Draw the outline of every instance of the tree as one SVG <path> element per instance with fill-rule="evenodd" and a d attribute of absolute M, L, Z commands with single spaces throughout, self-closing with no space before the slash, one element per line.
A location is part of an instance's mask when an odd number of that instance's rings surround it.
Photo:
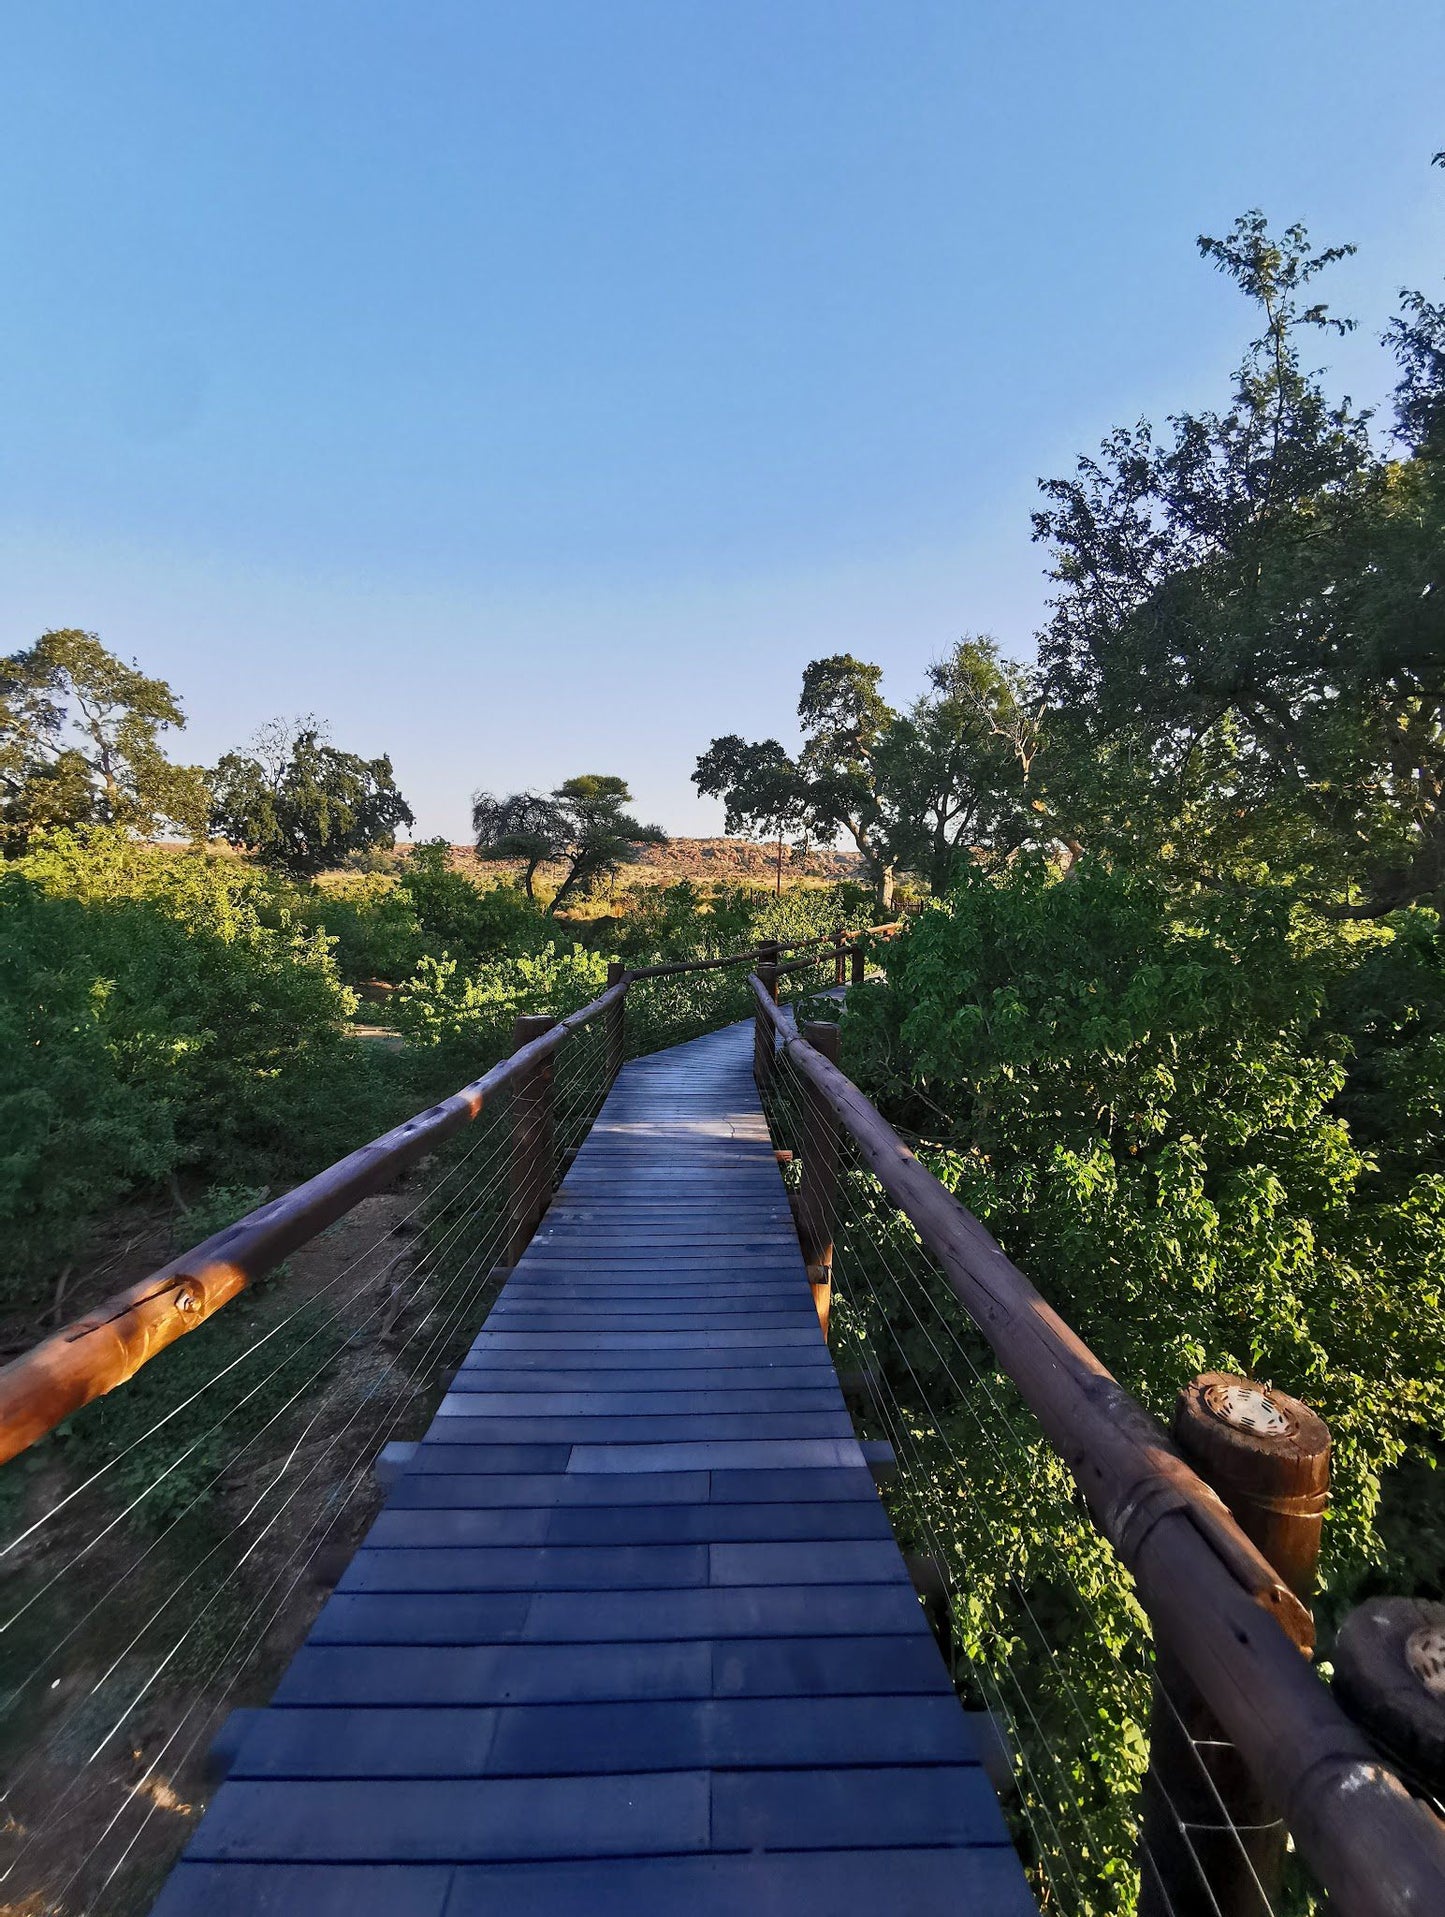
<path fill-rule="evenodd" d="M 951 652 L 928 667 L 928 691 L 888 727 L 874 753 L 890 820 L 887 837 L 893 863 L 924 878 L 935 896 L 948 890 L 963 859 L 998 860 L 1038 834 L 1039 814 L 1025 804 L 1033 762 L 1041 742 L 1042 700 L 1026 669 L 1002 659 L 997 643 L 986 636 L 961 639 Z"/>
<path fill-rule="evenodd" d="M 575 893 L 585 893 L 625 864 L 636 862 L 643 845 L 666 843 L 666 834 L 657 826 L 640 823 L 623 809 L 632 802 L 630 790 L 624 779 L 607 775 L 583 775 L 567 780 L 547 798 L 523 792 L 500 799 L 479 792 L 474 801 L 473 813 L 478 857 L 485 860 L 524 860 L 526 893 L 532 897 L 536 871 L 543 863 L 565 863 L 568 871 L 546 910 L 551 917 Z"/>
<path fill-rule="evenodd" d="M 38 829 L 113 824 L 148 836 L 174 825 L 195 835 L 204 830 L 207 796 L 201 769 L 172 764 L 159 742 L 163 730 L 185 727 L 184 715 L 170 686 L 111 655 L 95 634 L 71 628 L 46 631 L 35 644 L 0 661 L 0 831 L 8 854 L 15 855 Z"/>
<path fill-rule="evenodd" d="M 1116 433 L 1068 479 L 1043 484 L 1051 505 L 1034 516 L 1037 536 L 1052 542 L 1059 593 L 1040 650 L 1060 710 L 1055 780 L 1084 837 L 1115 856 L 1146 856 L 1189 883 L 1240 883 L 1268 867 L 1329 911 L 1374 917 L 1415 899 L 1445 897 L 1445 547 L 1437 463 L 1383 461 L 1371 450 L 1365 413 L 1328 398 L 1300 358 L 1303 335 L 1346 326 L 1313 297 L 1311 282 L 1351 248 L 1312 250 L 1301 226 L 1273 238 L 1262 215 L 1250 213 L 1222 240 L 1200 239 L 1201 251 L 1258 306 L 1264 329 L 1247 351 L 1227 410 L 1174 416 L 1167 443 L 1144 424 Z M 1417 296 L 1393 338 L 1403 362 L 1402 431 L 1429 430 L 1434 311 Z"/>
<path fill-rule="evenodd" d="M 896 870 L 919 872 L 935 892 L 946 890 L 961 853 L 982 844 L 1010 850 L 1030 835 L 1024 792 L 1040 738 L 1041 702 L 1028 674 L 1001 659 L 996 641 L 972 637 L 929 668 L 929 689 L 906 714 L 898 714 L 881 695 L 881 669 L 844 654 L 813 661 L 805 669 L 798 713 L 804 728 L 803 748 L 793 760 L 775 739 L 751 744 L 734 734 L 714 739 L 691 775 L 700 792 L 725 800 L 727 829 L 771 834 L 792 825 L 828 843 L 845 832 L 858 849 L 881 911 L 891 909 Z"/>
<path fill-rule="evenodd" d="M 213 776 L 212 830 L 294 877 L 308 877 L 341 863 L 348 854 L 392 843 L 398 826 L 413 824 L 413 814 L 395 785 L 390 757 L 367 760 L 332 746 L 313 717 L 291 724 L 278 720 L 260 730 L 248 752 L 231 752 L 221 759 Z"/>
<path fill-rule="evenodd" d="M 725 832 L 777 839 L 776 893 L 781 896 L 782 850 L 786 833 L 807 829 L 807 810 L 800 773 L 779 742 L 771 739 L 750 744 L 734 733 L 713 740 L 707 752 L 699 758 L 692 780 L 703 794 L 725 799 Z"/>
<path fill-rule="evenodd" d="M 561 862 L 566 855 L 570 825 L 556 798 L 526 791 L 499 798 L 481 790 L 473 796 L 472 823 L 478 857 L 491 860 L 520 861 L 524 866 L 523 883 L 527 898 L 534 899 L 536 874 L 543 864 Z"/>

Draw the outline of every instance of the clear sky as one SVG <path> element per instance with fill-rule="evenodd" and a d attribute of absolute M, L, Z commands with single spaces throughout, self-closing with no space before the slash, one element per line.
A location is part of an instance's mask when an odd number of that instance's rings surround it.
<path fill-rule="evenodd" d="M 802 664 L 842 648 L 880 662 L 896 699 L 916 692 L 925 663 L 965 630 L 988 630 L 1027 657 L 1047 592 L 1028 521 L 1038 475 L 1064 471 L 1113 424 L 1220 397 L 1245 333 L 1246 311 L 1196 256 L 1193 239 L 1253 205 L 1362 247 L 1328 292 L 1362 329 L 1330 352 L 1358 398 L 1382 397 L 1390 371 L 1375 342 L 1402 283 L 1438 286 L 1445 259 L 1445 184 L 1427 161 L 1445 142 L 1445 9 L 1438 0 L 1047 0 L 97 0 L 7 0 L 0 12 L 0 652 L 61 624 L 83 626 L 177 687 L 192 722 L 177 752 L 208 762 L 275 713 L 319 712 L 348 749 L 391 752 L 422 831 L 464 836 L 470 790 L 551 784 L 579 770 L 624 774 L 643 813 L 682 833 L 722 829 L 687 775 L 716 731 L 789 737 Z"/>

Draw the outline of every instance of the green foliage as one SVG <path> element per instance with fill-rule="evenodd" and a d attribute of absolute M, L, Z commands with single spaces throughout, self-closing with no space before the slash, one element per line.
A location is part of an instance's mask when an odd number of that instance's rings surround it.
<path fill-rule="evenodd" d="M 1050 543 L 1058 595 L 1039 652 L 1055 703 L 1046 787 L 1069 835 L 1119 859 L 1149 861 L 1187 882 L 1254 884 L 1264 874 L 1337 911 L 1371 915 L 1440 896 L 1445 849 L 1445 476 L 1428 449 L 1439 373 L 1437 311 L 1417 294 L 1392 338 L 1403 364 L 1401 435 L 1422 438 L 1422 455 L 1403 464 L 1382 459 L 1370 445 L 1366 416 L 1330 397 L 1302 359 L 1304 337 L 1343 327 L 1313 295 L 1312 281 L 1350 248 L 1313 252 L 1300 226 L 1276 238 L 1256 212 L 1201 249 L 1257 307 L 1262 332 L 1247 350 L 1226 409 L 1177 415 L 1166 440 L 1145 423 L 1117 432 L 1067 480 L 1048 481 L 1035 532 Z"/>
<path fill-rule="evenodd" d="M 426 955 L 395 995 L 389 1013 L 397 1027 L 413 1044 L 442 1054 L 459 1083 L 478 1074 L 508 1051 L 514 1017 L 527 1012 L 565 1013 L 591 1001 L 606 987 L 607 959 L 579 946 L 562 947 L 549 943 L 536 952 L 510 955 L 469 971 L 455 957 Z"/>
<path fill-rule="evenodd" d="M 229 859 L 142 847 L 118 831 L 100 830 L 83 839 L 63 832 L 48 838 L 0 875 L 0 1041 L 4 1062 L 0 1115 L 0 1248 L 11 1286 L 23 1295 L 79 1251 L 92 1219 L 118 1196 L 182 1169 L 219 1182 L 266 1183 L 315 1171 L 382 1126 L 396 1096 L 385 1063 L 346 1041 L 342 1026 L 353 1002 L 338 977 L 324 937 L 294 922 L 268 878 Z"/>
<path fill-rule="evenodd" d="M 212 829 L 233 844 L 256 854 L 264 862 L 297 877 L 312 876 L 353 854 L 393 843 L 398 826 L 413 824 L 413 815 L 395 785 L 390 759 L 384 756 L 368 761 L 330 745 L 313 719 L 291 727 L 278 720 L 258 733 L 249 753 L 233 752 L 223 756 L 213 775 Z"/>
<path fill-rule="evenodd" d="M 200 769 L 174 766 L 164 755 L 158 735 L 186 724 L 178 701 L 166 682 L 149 678 L 108 652 L 94 633 L 67 629 L 47 631 L 35 644 L 0 661 L 0 842 L 12 856 L 38 831 L 109 823 L 151 833 L 170 823 L 196 834 L 204 828 L 208 797 Z"/>
<path fill-rule="evenodd" d="M 505 882 L 484 887 L 451 864 L 450 846 L 443 838 L 417 844 L 409 855 L 401 879 L 402 892 L 411 903 L 428 950 L 440 949 L 467 961 L 538 949 L 548 940 L 551 930 L 543 913 L 521 888 Z"/>
<path fill-rule="evenodd" d="M 374 978 L 395 983 L 409 974 L 421 956 L 426 942 L 412 896 L 392 874 L 348 872 L 324 875 L 312 888 L 297 886 L 291 907 L 300 921 L 331 938 L 334 958 L 341 976 L 351 985 Z"/>
<path fill-rule="evenodd" d="M 1166 1420 L 1178 1388 L 1203 1369 L 1245 1372 L 1304 1398 L 1325 1416 L 1334 1434 L 1334 1493 L 1325 1531 L 1319 1614 L 1324 1633 L 1387 1571 L 1394 1590 L 1438 1590 L 1445 1560 L 1439 1523 L 1424 1521 L 1445 1426 L 1445 1180 L 1439 1169 L 1439 1051 L 1445 972 L 1435 915 L 1419 912 L 1368 930 L 1310 919 L 1284 890 L 1182 904 L 1160 881 L 1083 860 L 1064 882 L 1026 861 L 1001 880 L 969 872 L 883 955 L 888 978 L 855 996 L 843 1025 L 844 1065 L 875 1096 L 942 1179 L 983 1219 L 1054 1307 L 1130 1391 Z M 861 1342 L 903 1404 L 943 1407 L 944 1435 L 921 1419 L 923 1468 L 901 1490 L 899 1520 L 921 1540 L 942 1538 L 957 1572 L 967 1687 L 1003 1692 L 1023 1756 L 1025 1809 L 1034 1790 L 1095 1910 L 1132 1909 L 1131 1822 L 1145 1751 L 1144 1625 L 1128 1581 L 1088 1522 L 1062 1467 L 942 1285 L 918 1311 L 919 1281 L 901 1284 L 912 1233 L 895 1217 L 856 1236 L 840 1253 L 866 1272 L 876 1306 L 838 1334 Z"/>

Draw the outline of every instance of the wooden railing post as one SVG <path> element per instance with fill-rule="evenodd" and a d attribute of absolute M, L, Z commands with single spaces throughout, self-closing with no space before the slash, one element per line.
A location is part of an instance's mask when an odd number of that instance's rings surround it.
<path fill-rule="evenodd" d="M 1166 1643 L 1157 1645 L 1150 1765 L 1143 1792 L 1140 1917 L 1268 1917 L 1278 1897 L 1286 1853 L 1286 1830 L 1278 1809 L 1259 1786 Z M 1330 1436 L 1324 1422 L 1303 1403 L 1234 1375 L 1213 1373 L 1198 1377 L 1178 1395 L 1171 1435 L 1191 1466 L 1220 1496 L 1243 1531 L 1304 1603 L 1312 1592 L 1329 1481 Z M 1300 1616 L 1301 1652 L 1313 1649 L 1312 1619 Z"/>
<path fill-rule="evenodd" d="M 1370 1599 L 1350 1612 L 1340 1629 L 1334 1649 L 1334 1691 L 1346 1711 L 1412 1790 L 1439 1806 L 1445 1801 L 1445 1604 L 1422 1599 L 1384 1596 Z"/>
<path fill-rule="evenodd" d="M 609 1083 L 615 1080 L 623 1065 L 625 1053 L 625 993 L 606 1014 L 605 1034 L 607 1079 Z M 625 980 L 627 976 L 627 966 L 619 961 L 608 962 L 607 983 L 609 989 Z"/>
<path fill-rule="evenodd" d="M 850 983 L 856 987 L 864 983 L 866 958 L 864 945 L 860 937 L 853 941 L 851 952 L 851 972 Z"/>
<path fill-rule="evenodd" d="M 824 1339 L 828 1338 L 833 1256 L 833 1223 L 837 1214 L 841 1161 L 841 1126 L 835 1114 L 812 1086 L 805 1082 L 800 1086 L 804 1121 L 802 1182 L 798 1219 L 803 1254 Z M 801 1038 L 835 1066 L 839 1061 L 840 1027 L 832 1021 L 808 1021 L 799 1026 Z"/>
<path fill-rule="evenodd" d="M 771 1095 L 776 1068 L 773 1028 L 760 1006 L 755 1014 L 754 1074 L 760 1097 L 766 1106 Z M 766 941 L 759 945 L 760 956 L 755 975 L 772 1001 L 777 1004 L 779 996 L 779 944 L 775 941 Z"/>
<path fill-rule="evenodd" d="M 834 951 L 834 987 L 844 986 L 846 982 L 847 972 L 845 939 L 843 929 L 839 928 L 833 935 Z"/>
<path fill-rule="evenodd" d="M 554 1152 L 552 1098 L 553 1067 L 550 1056 L 513 1087 L 511 1149 L 509 1175 L 510 1219 L 507 1262 L 514 1266 L 520 1259 L 551 1199 L 554 1173 Z M 514 1022 L 512 1049 L 514 1053 L 552 1028 L 558 1021 L 547 1015 L 520 1015 Z"/>

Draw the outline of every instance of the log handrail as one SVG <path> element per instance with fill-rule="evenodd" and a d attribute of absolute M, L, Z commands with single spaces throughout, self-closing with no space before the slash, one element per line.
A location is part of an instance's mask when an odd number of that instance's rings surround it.
<path fill-rule="evenodd" d="M 627 970 L 629 981 L 647 980 L 689 972 L 706 971 L 759 962 L 763 948 L 755 947 L 742 952 L 703 960 L 677 961 Z M 886 925 L 862 928 L 840 928 L 843 943 L 852 944 L 864 938 L 892 936 L 901 928 L 903 921 L 895 921 Z M 779 952 L 799 952 L 815 946 L 835 949 L 839 934 L 827 933 L 813 938 L 781 943 Z M 829 954 L 820 951 L 818 963 Z"/>
<path fill-rule="evenodd" d="M 0 1464 L 6 1463 L 83 1406 L 121 1384 L 161 1350 L 200 1325 L 254 1281 L 350 1210 L 359 1200 L 383 1188 L 435 1146 L 476 1119 L 490 1102 L 552 1055 L 573 1032 L 605 1013 L 625 995 L 625 979 L 441 1102 L 403 1122 L 285 1194 L 257 1208 L 133 1286 L 116 1293 L 0 1369 Z"/>
<path fill-rule="evenodd" d="M 904 1213 L 1078 1483 L 1098 1524 L 1131 1574 L 1147 1614 L 1282 1813 L 1304 1860 L 1341 1911 L 1353 1917 L 1413 1917 L 1445 1907 L 1445 1826 L 1414 1799 L 1345 1715 L 1298 1647 L 1308 1614 L 1209 1487 L 1195 1474 L 1155 1420 L 1132 1398 L 1049 1305 L 983 1226 L 920 1161 L 852 1081 L 797 1033 L 756 974 L 750 980 L 760 1020 L 800 1075 L 835 1115 L 895 1205 Z"/>

